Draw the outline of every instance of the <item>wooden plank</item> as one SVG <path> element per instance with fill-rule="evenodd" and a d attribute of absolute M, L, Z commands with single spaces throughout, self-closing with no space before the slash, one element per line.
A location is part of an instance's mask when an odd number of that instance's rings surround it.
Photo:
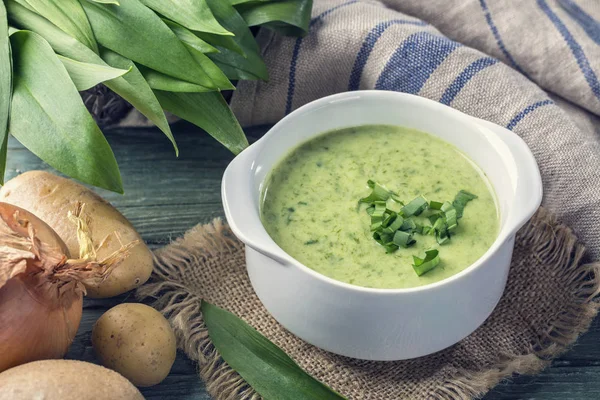
<path fill-rule="evenodd" d="M 121 210 L 153 248 L 166 244 L 199 222 L 207 222 L 223 213 L 220 198 L 220 184 L 222 173 L 233 156 L 211 138 L 184 122 L 175 125 L 173 129 L 181 150 L 180 158 L 176 158 L 168 142 L 157 129 L 120 129 L 107 132 L 107 137 L 113 148 L 122 171 L 126 192 L 124 196 L 104 191 L 98 191 Z M 498 386 L 486 396 L 486 400 L 544 399 L 549 400 L 578 399 L 600 399 L 600 319 L 596 319 L 591 328 L 570 351 L 553 362 L 552 366 L 539 375 L 532 377 L 516 377 Z M 180 352 L 169 377 L 159 385 L 141 390 L 147 399 L 207 400 L 209 397 L 197 375 L 195 365 Z M 85 299 L 82 323 L 67 357 L 97 362 L 90 341 L 92 325 L 101 314 L 116 304 L 136 301 L 130 293 L 110 299 Z M 15 141 L 10 140 L 7 177 L 11 177 L 23 171 L 50 168 L 30 153 Z M 266 129 L 262 127 L 248 131 L 251 140 L 261 135 Z"/>

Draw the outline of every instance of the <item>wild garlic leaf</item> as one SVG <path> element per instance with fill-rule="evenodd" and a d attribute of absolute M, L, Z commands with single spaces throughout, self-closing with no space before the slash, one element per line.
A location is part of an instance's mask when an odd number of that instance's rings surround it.
<path fill-rule="evenodd" d="M 162 107 L 169 112 L 200 127 L 235 154 L 239 153 L 249 145 L 245 135 L 238 122 L 220 92 L 200 93 L 175 93 L 156 90 L 155 93 Z"/>
<path fill-rule="evenodd" d="M 62 62 L 70 76 L 78 91 L 84 91 L 93 87 L 100 83 L 117 78 L 129 72 L 132 68 L 126 69 L 119 69 L 98 64 L 81 62 L 59 55 L 58 56 L 59 60 Z"/>
<path fill-rule="evenodd" d="M 230 81 L 226 75 L 209 57 L 193 47 L 186 44 L 185 45 L 189 52 L 195 60 L 198 66 L 209 76 L 213 83 L 220 91 L 227 90 L 235 90 L 235 87 Z"/>
<path fill-rule="evenodd" d="M 144 5 L 171 20 L 191 30 L 210 33 L 218 35 L 233 36 L 233 33 L 224 28 L 215 18 L 210 8 L 205 0 L 180 0 L 176 1 L 168 0 L 140 0 Z"/>
<path fill-rule="evenodd" d="M 107 141 L 87 110 L 76 88 L 64 67 L 48 43 L 39 35 L 30 31 L 18 31 L 10 37 L 13 51 L 14 75 L 11 115 L 19 117 L 10 119 L 9 132 L 27 148 L 54 168 L 74 178 L 86 183 L 117 192 L 122 193 L 123 187 L 119 170 L 115 157 Z"/>
<path fill-rule="evenodd" d="M 136 109 L 154 123 L 167 137 L 171 142 L 175 150 L 176 156 L 179 156 L 179 150 L 163 110 L 157 98 L 139 70 L 132 61 L 110 50 L 101 48 L 101 55 L 103 60 L 109 65 L 116 68 L 125 69 L 131 69 L 130 72 L 123 76 L 103 83 L 109 88 L 133 105 Z"/>
<path fill-rule="evenodd" d="M 169 76 L 141 65 L 136 65 L 151 89 L 173 92 L 183 92 L 187 93 L 194 92 L 210 92 L 214 90 Z"/>
<path fill-rule="evenodd" d="M 294 36 L 300 36 L 304 35 L 308 32 L 311 15 L 312 5 L 312 0 L 289 0 L 262 2 L 253 1 L 236 1 L 236 8 L 242 16 L 249 26 L 263 26 L 285 35 Z"/>
<path fill-rule="evenodd" d="M 6 165 L 8 134 L 8 125 L 12 92 L 12 57 L 8 29 L 7 13 L 3 2 L 0 2 L 0 185 L 4 185 L 4 177 Z"/>
<path fill-rule="evenodd" d="M 79 0 L 16 0 L 16 1 L 45 18 L 65 32 L 97 53 L 98 47 L 90 24 Z"/>
<path fill-rule="evenodd" d="M 182 42 L 194 48 L 203 53 L 218 53 L 219 50 L 200 38 L 191 31 L 179 24 L 175 22 L 163 18 L 163 22 L 168 26 Z"/>
<path fill-rule="evenodd" d="M 207 327 L 210 338 L 218 352 L 228 365 L 242 376 L 256 392 L 266 399 L 327 400 L 343 400 L 343 397 L 305 372 L 282 350 L 245 322 L 233 314 L 202 300 L 201 308 L 204 321 Z"/>
<path fill-rule="evenodd" d="M 162 20 L 158 15 L 137 0 L 120 0 L 120 7 L 83 1 L 82 5 L 88 17 L 97 40 L 99 44 L 135 62 L 146 66 L 162 73 L 206 87 L 216 89 L 217 87 L 202 69 L 197 66 L 196 62 L 185 46 Z"/>
<path fill-rule="evenodd" d="M 259 48 L 252 33 L 241 15 L 237 12 L 233 6 L 222 0 L 207 0 L 208 3 L 218 21 L 226 28 L 236 35 L 232 38 L 239 47 L 243 50 L 244 56 L 209 41 L 210 44 L 216 45 L 219 49 L 221 53 L 208 55 L 223 71 L 229 79 L 238 80 L 242 79 L 255 80 L 259 79 L 268 80 L 268 74 L 266 66 L 261 56 Z"/>
<path fill-rule="evenodd" d="M 218 49 L 217 54 L 221 52 L 219 49 L 222 48 L 230 50 L 240 55 L 245 57 L 245 54 L 241 47 L 239 46 L 232 36 L 224 36 L 216 35 L 208 33 L 193 31 L 194 35 Z"/>
<path fill-rule="evenodd" d="M 125 69 L 131 68 L 130 72 L 123 77 L 104 82 L 106 86 L 130 103 L 141 113 L 154 123 L 172 142 L 177 155 L 178 150 L 167 120 L 162 108 L 151 89 L 132 61 L 106 49 L 102 49 L 101 54 L 103 58 L 58 28 L 47 20 L 12 0 L 6 0 L 9 19 L 18 25 L 37 33 L 44 37 L 56 53 L 78 61 Z"/>
<path fill-rule="evenodd" d="M 89 0 L 91 1 L 103 4 L 107 4 L 120 5 L 120 4 L 118 0 Z"/>

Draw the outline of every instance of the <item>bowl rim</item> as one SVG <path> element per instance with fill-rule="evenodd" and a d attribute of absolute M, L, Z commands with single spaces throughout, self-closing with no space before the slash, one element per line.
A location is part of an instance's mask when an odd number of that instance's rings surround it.
<path fill-rule="evenodd" d="M 342 289 L 365 294 L 388 295 L 405 294 L 433 290 L 450 285 L 464 278 L 480 267 L 493 257 L 514 234 L 539 208 L 542 198 L 542 184 L 540 172 L 534 157 L 526 143 L 517 135 L 505 128 L 487 121 L 476 118 L 448 106 L 420 96 L 399 92 L 376 90 L 361 90 L 334 94 L 317 99 L 302 106 L 288 114 L 275 124 L 259 139 L 237 156 L 227 167 L 222 180 L 222 200 L 226 218 L 233 232 L 246 246 L 270 258 L 294 267 L 318 280 Z M 525 157 L 529 157 L 533 163 L 536 171 L 531 171 L 535 180 L 534 185 L 539 187 L 534 207 L 526 212 L 526 219 L 517 223 L 515 227 L 509 228 L 501 227 L 497 237 L 485 253 L 474 262 L 457 273 L 438 281 L 419 286 L 407 288 L 371 288 L 348 283 L 331 278 L 306 266 L 285 251 L 272 239 L 261 221 L 259 226 L 271 240 L 281 254 L 274 254 L 266 248 L 272 244 L 262 245 L 251 239 L 238 227 L 228 205 L 228 191 L 227 182 L 236 161 L 244 161 L 248 171 L 255 172 L 257 156 L 271 137 L 275 135 L 281 126 L 313 109 L 325 107 L 329 104 L 361 97 L 367 102 L 373 96 L 405 97 L 410 101 L 420 103 L 426 107 L 433 107 L 451 114 L 453 119 L 462 119 L 465 123 L 494 136 L 506 144 L 495 127 L 511 135 L 521 147 Z M 305 141 L 308 141 L 324 132 L 318 131 Z M 282 150 L 282 158 L 293 147 Z M 494 184 L 490 183 L 495 190 Z M 260 204 L 260 193 L 258 201 Z"/>

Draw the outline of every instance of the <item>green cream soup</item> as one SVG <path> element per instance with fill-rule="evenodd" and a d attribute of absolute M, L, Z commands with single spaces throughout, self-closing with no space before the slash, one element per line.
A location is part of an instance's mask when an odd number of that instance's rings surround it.
<path fill-rule="evenodd" d="M 484 254 L 495 240 L 499 229 L 499 217 L 493 192 L 483 172 L 454 146 L 426 133 L 396 126 L 372 125 L 348 128 L 325 133 L 299 146 L 282 159 L 271 172 L 264 189 L 261 211 L 263 223 L 270 236 L 283 250 L 308 267 L 333 279 L 360 286 L 376 288 L 410 288 L 439 281 L 457 273 L 469 266 Z M 413 235 L 417 243 L 390 253 L 374 240 L 366 204 L 359 205 L 358 201 L 372 193 L 367 180 L 373 180 L 395 194 L 406 203 L 421 195 L 429 201 L 452 201 L 461 189 L 478 196 L 466 205 L 463 215 L 449 240 L 440 245 L 434 235 Z M 436 267 L 419 277 L 413 268 L 413 255 L 423 257 L 425 250 L 438 249 L 440 261 Z M 428 210 L 418 217 L 426 225 Z"/>

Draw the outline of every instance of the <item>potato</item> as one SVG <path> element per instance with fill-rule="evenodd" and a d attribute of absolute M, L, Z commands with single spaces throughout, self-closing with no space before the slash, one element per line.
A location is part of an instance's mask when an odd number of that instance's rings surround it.
<path fill-rule="evenodd" d="M 115 372 L 100 366 L 86 362 L 70 360 L 44 360 L 21 365 L 0 373 L 0 400 L 28 399 L 59 400 L 143 400 L 144 398 L 137 388 L 122 376 Z"/>
<path fill-rule="evenodd" d="M 103 365 L 120 373 L 137 386 L 144 387 L 155 385 L 159 383 L 168 375 L 176 357 L 176 341 L 174 333 L 168 321 L 156 310 L 146 305 L 137 303 L 123 303 L 112 308 L 102 315 L 93 327 L 92 336 L 92 344 L 95 352 Z"/>
<path fill-rule="evenodd" d="M 103 247 L 98 250 L 98 258 L 102 258 L 112 253 L 121 247 L 114 233 L 118 234 L 124 244 L 139 240 L 139 244 L 130 250 L 129 256 L 119 265 L 105 281 L 96 286 L 87 286 L 88 296 L 99 298 L 116 296 L 135 288 L 146 282 L 152 271 L 153 262 L 152 254 L 128 220 L 106 201 L 90 190 L 75 182 L 44 171 L 30 171 L 13 178 L 0 189 L 0 201 L 15 205 L 31 212 L 44 221 L 64 240 L 73 258 L 79 255 L 79 246 L 76 234 L 76 225 L 67 218 L 68 211 L 75 211 L 78 202 L 85 203 L 85 214 L 91 218 L 90 227 L 94 243 L 97 247 L 108 235 L 109 239 Z"/>

